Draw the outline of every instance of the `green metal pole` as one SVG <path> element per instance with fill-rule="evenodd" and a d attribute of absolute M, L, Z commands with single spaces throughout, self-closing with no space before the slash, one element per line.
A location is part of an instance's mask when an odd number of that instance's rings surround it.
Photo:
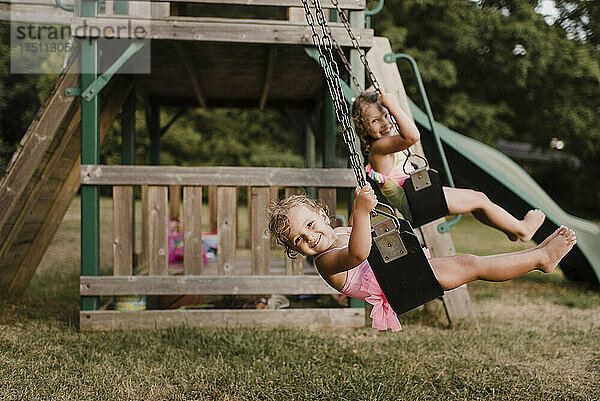
<path fill-rule="evenodd" d="M 99 190 L 97 186 L 90 186 L 84 185 L 81 189 L 81 276 L 94 276 L 99 274 Z M 81 153 L 81 164 L 99 164 L 99 145 L 100 147 L 98 96 L 88 102 L 81 102 L 81 122 L 82 126 Z M 81 84 L 84 89 L 92 84 L 98 76 L 98 57 L 97 39 L 87 39 L 81 40 L 81 63 L 82 69 Z M 95 17 L 97 10 L 97 2 L 93 0 L 82 0 L 81 5 L 81 17 Z M 98 308 L 98 297 L 81 297 L 81 310 L 94 310 Z"/>
<path fill-rule="evenodd" d="M 121 115 L 122 137 L 122 165 L 135 165 L 135 132 L 136 122 L 135 118 L 136 102 L 135 88 L 133 88 L 130 93 L 123 106 Z M 135 192 L 132 195 L 132 236 L 131 240 L 134 245 L 135 243 Z M 134 261 L 135 250 L 133 246 L 132 251 L 132 266 L 135 266 Z"/>
<path fill-rule="evenodd" d="M 160 106 L 152 101 L 150 106 L 151 112 L 150 120 L 151 124 L 150 131 L 151 136 L 150 141 L 150 165 L 160 165 L 161 134 L 160 123 Z"/>

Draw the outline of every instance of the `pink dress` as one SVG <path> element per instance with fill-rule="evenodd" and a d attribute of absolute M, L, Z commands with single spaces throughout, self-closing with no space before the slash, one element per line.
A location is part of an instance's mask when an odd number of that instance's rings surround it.
<path fill-rule="evenodd" d="M 390 329 L 395 332 L 401 330 L 401 326 L 396 313 L 393 310 L 382 291 L 369 264 L 368 260 L 365 260 L 357 266 L 347 271 L 347 276 L 345 284 L 340 292 L 353 298 L 363 300 L 374 306 L 373 307 L 370 316 L 372 319 L 372 327 L 381 330 L 385 330 Z M 347 245 L 343 247 L 329 249 L 315 256 L 315 265 L 318 258 L 327 253 L 334 250 L 345 249 Z M 349 235 L 352 228 L 348 227 L 348 233 L 336 233 L 339 235 Z"/>

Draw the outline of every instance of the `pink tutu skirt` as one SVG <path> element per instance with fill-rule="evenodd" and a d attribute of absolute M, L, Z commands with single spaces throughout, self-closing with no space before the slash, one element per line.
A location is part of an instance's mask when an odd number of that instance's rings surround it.
<path fill-rule="evenodd" d="M 390 329 L 395 332 L 401 330 L 401 326 L 396 313 L 393 310 L 382 291 L 367 260 L 365 260 L 359 265 L 348 271 L 346 282 L 341 291 L 344 294 L 353 298 L 364 300 L 373 306 L 370 316 L 372 319 L 372 327 L 381 330 L 385 330 Z"/>

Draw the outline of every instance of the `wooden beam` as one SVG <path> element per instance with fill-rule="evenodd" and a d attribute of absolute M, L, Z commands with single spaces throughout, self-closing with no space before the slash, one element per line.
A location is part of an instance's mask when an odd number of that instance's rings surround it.
<path fill-rule="evenodd" d="M 79 187 L 80 175 L 80 155 L 73 162 L 73 166 L 60 189 L 39 230 L 31 246 L 30 250 L 22 261 L 18 270 L 7 291 L 5 296 L 9 298 L 22 293 L 29 283 L 35 272 L 49 244 L 57 230 Z M 106 98 L 111 100 L 102 111 L 100 122 L 100 141 L 103 142 L 105 136 L 121 108 L 132 87 L 130 81 L 118 79 L 109 91 Z M 73 133 L 73 140 L 78 145 L 80 138 L 80 124 L 76 124 L 78 130 Z M 75 114 L 80 117 L 80 112 Z M 77 116 L 75 120 L 79 121 Z"/>
<path fill-rule="evenodd" d="M 277 55 L 277 47 L 271 46 L 268 51 L 268 55 L 267 66 L 266 70 L 261 98 L 259 105 L 259 109 L 263 110 L 267 101 L 269 90 L 273 79 L 273 75 L 275 70 L 275 66 Z"/>
<path fill-rule="evenodd" d="M 191 275 L 200 274 L 202 270 L 202 245 L 201 241 L 202 237 L 202 187 L 184 187 L 183 191 L 184 203 L 184 271 L 184 275 Z"/>
<path fill-rule="evenodd" d="M 236 253 L 237 231 L 236 217 L 237 203 L 237 188 L 233 187 L 217 187 L 217 223 L 218 243 L 217 262 L 219 274 L 229 275 L 233 274 L 234 267 L 236 263 Z"/>
<path fill-rule="evenodd" d="M 179 57 L 189 78 L 191 85 L 195 95 L 198 102 L 201 107 L 206 108 L 206 102 L 201 89 L 199 80 L 196 71 L 198 70 L 192 66 L 196 64 L 194 64 L 191 59 L 189 50 L 186 49 L 186 45 L 182 42 L 176 42 L 175 45 L 179 55 Z"/>
<path fill-rule="evenodd" d="M 133 263 L 132 224 L 133 216 L 132 212 L 133 194 L 133 188 L 130 186 L 115 186 L 113 189 L 113 243 L 114 275 L 129 275 L 133 274 Z"/>
<path fill-rule="evenodd" d="M 338 294 L 336 290 L 331 287 L 318 275 L 299 275 L 293 276 L 260 274 L 262 275 L 186 275 L 180 276 L 166 275 L 134 275 L 112 276 L 80 276 L 80 296 L 108 295 L 160 295 L 178 294 L 235 295 L 257 295 L 271 293 L 295 295 L 300 294 Z"/>
<path fill-rule="evenodd" d="M 168 225 L 168 198 L 167 187 L 148 186 L 148 242 L 147 249 L 149 250 L 148 259 L 149 273 L 152 275 L 164 275 L 168 274 L 168 237 L 167 233 Z"/>
<path fill-rule="evenodd" d="M 287 21 L 193 17 L 172 17 L 161 19 L 145 19 L 131 18 L 123 19 L 117 24 L 118 18 L 88 18 L 74 17 L 71 26 L 71 31 L 74 36 L 86 38 L 84 26 L 93 26 L 97 28 L 96 32 L 122 32 L 121 39 L 154 39 L 253 43 L 289 44 L 312 45 L 312 30 L 304 23 Z M 341 23 L 328 23 L 333 37 L 341 46 L 353 46 L 346 30 Z M 373 29 L 354 29 L 353 31 L 361 47 L 371 47 L 373 39 Z M 147 34 L 139 38 L 142 27 Z"/>
<path fill-rule="evenodd" d="M 364 309 L 350 308 L 301 308 L 297 309 L 261 310 L 149 310 L 137 312 L 113 311 L 104 310 L 80 312 L 80 329 L 85 331 L 94 330 L 103 330 L 162 329 L 172 327 L 215 327 L 226 328 L 249 327 L 259 327 L 263 329 L 282 328 L 320 329 L 355 328 L 364 327 Z"/>
<path fill-rule="evenodd" d="M 172 220 L 178 220 L 180 217 L 181 190 L 180 185 L 169 185 L 169 218 Z"/>
<path fill-rule="evenodd" d="M 32 178 L 38 166 L 44 157 L 58 130 L 65 123 L 65 119 L 72 119 L 78 109 L 78 104 L 75 97 L 69 97 L 65 95 L 66 88 L 79 85 L 79 76 L 74 73 L 79 67 L 79 63 L 74 61 L 69 70 L 69 74 L 62 75 L 52 94 L 41 108 L 37 115 L 20 142 L 18 149 L 13 156 L 7 169 L 7 173 L 0 183 L 0 204 L 2 208 L 0 212 L 0 227 L 3 227 L 17 204 L 23 192 Z"/>
<path fill-rule="evenodd" d="M 192 167 L 170 166 L 136 166 L 114 165 L 82 165 L 81 170 L 81 183 L 89 185 L 170 185 L 193 186 L 279 186 L 284 187 L 288 186 L 301 187 L 307 186 L 322 187 L 345 187 L 352 188 L 356 187 L 356 179 L 351 169 L 340 168 L 320 169 L 252 167 Z"/>
<path fill-rule="evenodd" d="M 25 4 L 15 4 L 17 1 L 0 1 L 0 20 L 9 21 L 16 21 L 26 23 L 40 23 L 65 25 L 71 24 L 72 14 L 64 11 L 57 7 L 54 1 L 50 4 L 37 4 L 33 1 L 30 1 Z"/>
<path fill-rule="evenodd" d="M 251 207 L 248 212 L 252 217 L 252 224 L 248 230 L 252 232 L 251 237 L 252 263 L 252 273 L 259 275 L 269 275 L 270 259 L 270 241 L 265 233 L 268 223 L 265 210 L 270 198 L 269 187 L 251 187 Z"/>

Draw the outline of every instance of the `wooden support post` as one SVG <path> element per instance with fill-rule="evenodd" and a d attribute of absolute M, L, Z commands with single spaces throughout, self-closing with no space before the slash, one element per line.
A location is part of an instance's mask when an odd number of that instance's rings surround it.
<path fill-rule="evenodd" d="M 235 216 L 236 210 L 237 187 L 217 187 L 217 214 L 218 252 L 217 257 L 218 273 L 224 275 L 229 275 L 233 274 L 233 270 L 236 262 L 236 237 L 237 229 Z"/>
<path fill-rule="evenodd" d="M 189 275 L 199 275 L 202 271 L 202 245 L 201 241 L 202 237 L 202 187 L 186 187 L 183 188 L 184 208 L 184 274 Z"/>
<path fill-rule="evenodd" d="M 268 275 L 270 272 L 270 244 L 269 239 L 264 232 L 267 228 L 267 219 L 265 209 L 270 196 L 268 187 L 251 187 L 251 208 L 248 212 L 252 217 L 252 226 L 247 229 L 252 232 L 252 240 L 251 244 L 252 254 L 252 274 L 259 275 Z"/>
<path fill-rule="evenodd" d="M 132 186 L 113 186 L 113 245 L 114 267 L 114 275 L 133 275 L 133 261 L 132 222 L 133 216 L 132 212 L 133 194 Z"/>
<path fill-rule="evenodd" d="M 355 49 L 350 49 L 350 60 L 351 69 L 360 87 L 357 88 L 353 80 L 349 83 L 355 94 L 360 94 L 362 89 L 366 89 L 365 72 L 365 68 L 360 58 L 360 52 Z M 364 11 L 349 11 L 350 19 L 350 24 L 352 28 L 359 29 L 365 27 L 365 15 Z M 355 136 L 355 149 L 361 149 L 361 144 L 359 138 Z M 362 152 L 358 152 L 361 163 L 364 160 Z M 353 120 L 351 124 L 354 124 Z"/>
<path fill-rule="evenodd" d="M 164 275 L 168 274 L 168 196 L 167 187 L 161 186 L 150 186 L 148 189 L 148 243 L 147 248 L 149 251 L 148 255 L 149 275 Z"/>
<path fill-rule="evenodd" d="M 299 275 L 303 274 L 303 264 L 304 256 L 299 254 L 294 258 L 289 258 L 286 254 L 285 259 L 285 263 L 286 275 Z M 285 189 L 285 197 L 292 195 L 304 193 L 303 192 L 302 188 L 295 188 L 289 187 Z"/>

